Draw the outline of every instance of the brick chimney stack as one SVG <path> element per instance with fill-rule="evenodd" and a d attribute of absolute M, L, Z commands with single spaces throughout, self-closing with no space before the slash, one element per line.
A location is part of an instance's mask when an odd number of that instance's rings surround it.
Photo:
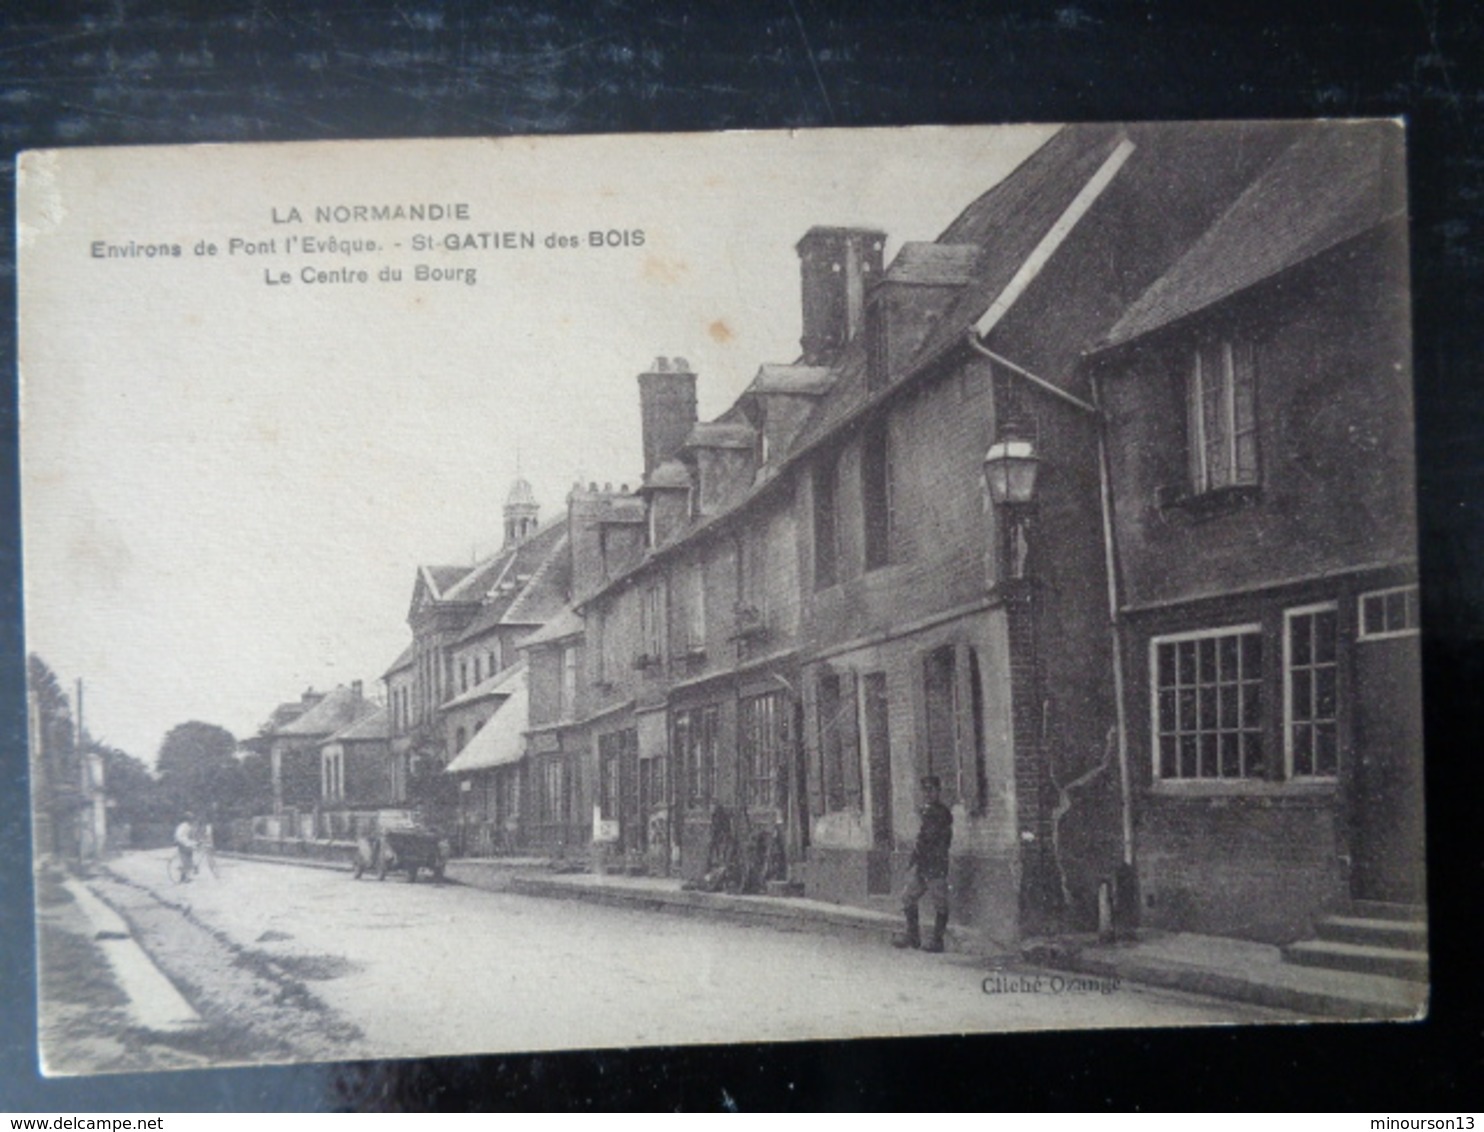
<path fill-rule="evenodd" d="M 685 359 L 657 357 L 650 371 L 639 374 L 644 458 L 644 473 L 646 477 L 659 465 L 679 452 L 697 421 L 696 376 Z"/>
<path fill-rule="evenodd" d="M 813 226 L 796 245 L 801 265 L 803 365 L 830 366 L 838 359 L 839 352 L 864 326 L 866 292 L 883 274 L 885 233 L 880 230 Z"/>

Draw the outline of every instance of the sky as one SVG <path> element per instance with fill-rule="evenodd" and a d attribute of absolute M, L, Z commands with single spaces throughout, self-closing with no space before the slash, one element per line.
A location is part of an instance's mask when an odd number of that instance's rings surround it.
<path fill-rule="evenodd" d="M 20 165 L 21 457 L 27 643 L 69 686 L 83 679 L 88 733 L 150 763 L 170 727 L 195 718 L 248 737 L 281 701 L 359 679 L 371 690 L 411 636 L 405 621 L 418 563 L 468 563 L 499 548 L 504 500 L 519 467 L 551 520 L 576 480 L 635 485 L 642 469 L 636 376 L 660 356 L 686 358 L 697 373 L 701 419 L 723 412 L 765 363 L 796 360 L 800 328 L 797 241 L 812 224 L 867 225 L 888 232 L 887 261 L 905 241 L 930 240 L 1049 136 L 1050 126 L 66 150 L 25 154 Z M 442 205 L 449 219 L 316 220 L 317 208 Z M 457 277 L 417 280 L 418 267 Z"/>

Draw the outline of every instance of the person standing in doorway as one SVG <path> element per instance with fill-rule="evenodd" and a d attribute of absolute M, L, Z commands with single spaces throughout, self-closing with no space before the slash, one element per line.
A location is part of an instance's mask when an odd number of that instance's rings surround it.
<path fill-rule="evenodd" d="M 897 948 L 918 948 L 931 952 L 942 952 L 948 920 L 948 883 L 949 851 L 952 839 L 952 812 L 940 801 L 941 783 L 937 776 L 929 775 L 919 780 L 923 803 L 919 811 L 919 831 L 909 862 L 908 878 L 902 899 L 906 930 L 892 942 Z M 921 938 L 918 906 L 925 896 L 928 900 L 934 915 L 933 925 L 926 942 Z"/>

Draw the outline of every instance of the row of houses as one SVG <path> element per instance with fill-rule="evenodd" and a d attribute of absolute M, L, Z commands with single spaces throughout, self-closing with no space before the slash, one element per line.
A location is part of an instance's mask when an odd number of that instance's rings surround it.
<path fill-rule="evenodd" d="M 888 262 L 882 230 L 815 226 L 800 238 L 801 355 L 769 364 L 716 420 L 697 419 L 697 376 L 683 359 L 659 357 L 638 379 L 645 466 L 636 486 L 574 485 L 562 515 L 545 524 L 524 480 L 509 494 L 501 552 L 471 567 L 421 566 L 408 615 L 413 640 L 385 673 L 385 706 L 340 688 L 277 727 L 273 750 L 278 805 L 335 807 L 439 800 L 465 854 L 555 854 L 695 881 L 714 865 L 722 826 L 735 839 L 753 882 L 861 906 L 888 901 L 916 836 L 919 776 L 937 774 L 954 815 L 953 918 L 997 940 L 1096 922 L 1100 900 L 1126 921 L 1284 942 L 1305 934 L 1314 915 L 1353 899 L 1422 900 L 1421 742 L 1406 228 L 1401 127 L 1388 123 L 1067 126 L 930 242 L 903 243 Z"/>

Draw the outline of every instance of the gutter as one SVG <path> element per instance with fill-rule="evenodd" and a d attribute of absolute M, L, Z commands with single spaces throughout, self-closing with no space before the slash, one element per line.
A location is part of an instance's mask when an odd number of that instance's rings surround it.
<path fill-rule="evenodd" d="M 1111 642 L 1115 705 L 1116 742 L 1120 789 L 1122 858 L 1125 865 L 1132 866 L 1134 857 L 1131 772 L 1129 760 L 1121 606 L 1118 564 L 1113 523 L 1113 498 L 1107 436 L 1107 418 L 1101 407 L 1100 383 L 1096 373 L 1091 375 L 1092 401 L 1085 401 L 987 348 L 972 329 L 966 336 L 967 344 L 974 350 L 1043 392 L 1091 417 L 1096 427 L 1100 508 L 1105 572 L 1107 579 L 1108 623 Z"/>

